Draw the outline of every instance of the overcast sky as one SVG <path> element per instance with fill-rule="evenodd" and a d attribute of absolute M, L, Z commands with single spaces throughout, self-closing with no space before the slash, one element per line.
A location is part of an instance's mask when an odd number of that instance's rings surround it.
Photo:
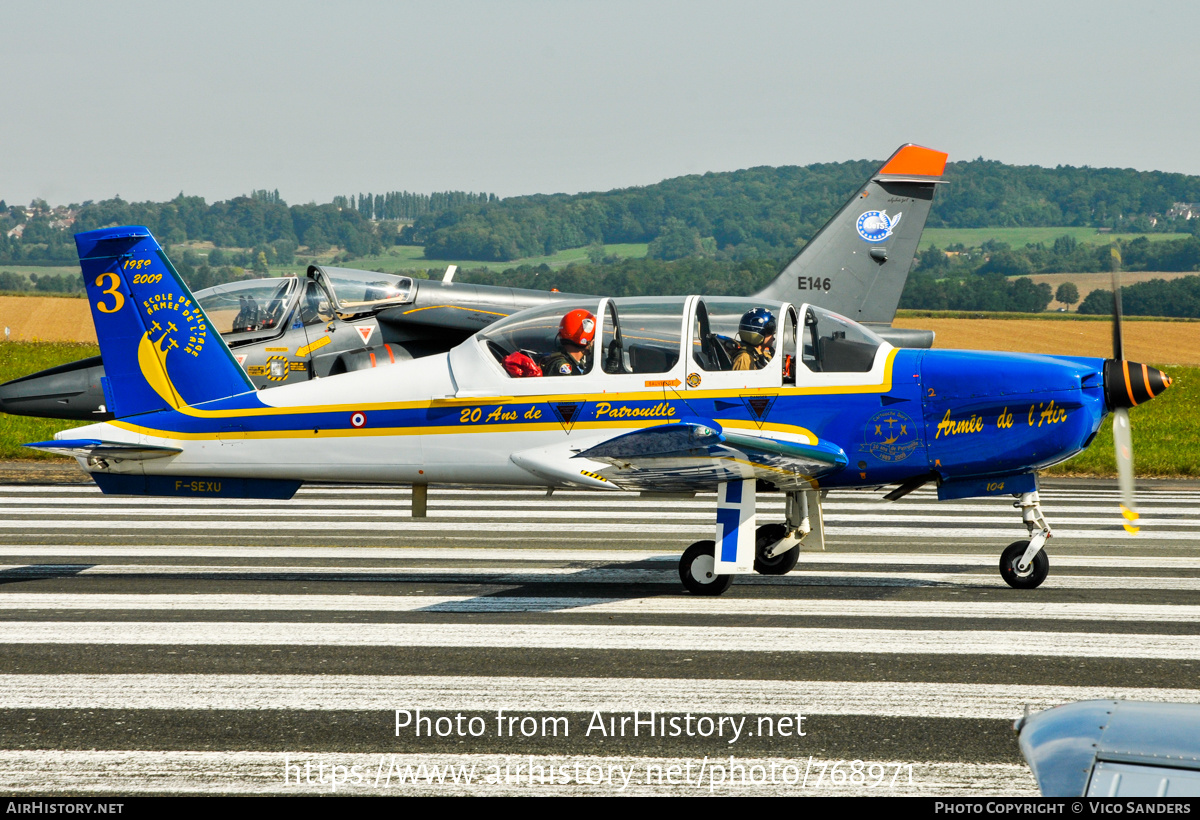
<path fill-rule="evenodd" d="M 22 204 L 40 196 L 55 205 L 120 195 L 128 200 L 167 200 L 181 191 L 217 200 L 268 187 L 292 204 L 358 192 L 466 190 L 513 194 L 600 190 L 651 183 L 682 174 L 887 156 L 901 143 L 915 142 L 950 152 L 951 160 L 984 157 L 1015 164 L 1117 166 L 1200 174 L 1200 98 L 1193 39 L 1200 28 L 1200 3 L 1018 2 L 655 2 L 584 1 L 437 2 L 39 2 L 0 0 L 0 199 Z"/>

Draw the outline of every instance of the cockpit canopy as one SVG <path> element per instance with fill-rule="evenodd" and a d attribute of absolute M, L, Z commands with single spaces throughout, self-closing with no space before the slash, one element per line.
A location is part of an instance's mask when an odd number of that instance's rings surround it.
<path fill-rule="evenodd" d="M 298 280 L 295 276 L 281 278 L 257 279 L 229 283 L 201 290 L 194 295 L 215 330 L 234 341 L 273 337 L 283 330 L 291 311 L 291 303 L 298 287 Z"/>
<path fill-rule="evenodd" d="M 584 373 L 592 372 L 598 360 L 600 369 L 607 373 L 662 373 L 670 371 L 678 361 L 686 300 L 679 297 L 643 297 L 620 299 L 566 300 L 520 312 L 497 322 L 475 335 L 502 364 L 513 353 L 523 353 L 539 365 L 563 348 L 558 337 L 561 319 L 573 310 L 586 309 L 597 321 L 597 333 L 580 366 Z"/>
<path fill-rule="evenodd" d="M 686 371 L 702 374 L 688 382 L 707 383 L 710 375 L 723 371 L 766 371 L 779 354 L 784 356 L 778 377 L 786 384 L 795 383 L 797 365 L 802 363 L 808 373 L 865 373 L 871 371 L 884 340 L 854 321 L 820 308 L 805 305 L 802 325 L 794 308 L 786 303 L 750 298 L 663 297 L 629 297 L 612 299 L 585 299 L 562 301 L 513 314 L 480 331 L 475 338 L 510 375 L 533 375 L 529 371 L 505 366 L 515 355 L 542 366 L 566 348 L 558 338 L 560 322 L 571 310 L 589 310 L 596 322 L 596 336 L 577 368 L 581 374 L 664 374 L 674 370 L 686 352 Z M 762 333 L 745 332 L 753 321 Z"/>
<path fill-rule="evenodd" d="M 809 370 L 816 372 L 866 372 L 872 369 L 876 352 L 885 341 L 867 328 L 851 320 L 827 310 L 810 305 L 806 309 L 802 360 Z"/>
<path fill-rule="evenodd" d="M 416 294 L 412 277 L 393 274 L 323 266 L 309 266 L 308 275 L 320 282 L 333 297 L 335 310 L 340 314 L 349 316 L 375 312 L 385 307 L 411 302 Z"/>

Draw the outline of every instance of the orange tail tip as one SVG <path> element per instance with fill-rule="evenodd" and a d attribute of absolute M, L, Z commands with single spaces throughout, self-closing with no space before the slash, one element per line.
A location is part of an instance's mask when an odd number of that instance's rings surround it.
<path fill-rule="evenodd" d="M 919 176 L 938 177 L 942 175 L 948 158 L 948 154 L 919 146 L 911 144 L 904 146 L 896 152 L 880 171 L 880 175 Z"/>

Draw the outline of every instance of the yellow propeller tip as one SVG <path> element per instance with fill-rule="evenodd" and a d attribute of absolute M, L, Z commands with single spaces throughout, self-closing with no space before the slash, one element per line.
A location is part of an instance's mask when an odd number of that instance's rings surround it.
<path fill-rule="evenodd" d="M 1140 527 L 1133 526 L 1126 524 L 1123 526 L 1126 531 L 1131 534 L 1136 534 L 1140 531 Z"/>
<path fill-rule="evenodd" d="M 1132 510 L 1121 504 L 1120 506 L 1123 517 L 1130 521 L 1137 521 L 1140 516 L 1136 511 Z"/>

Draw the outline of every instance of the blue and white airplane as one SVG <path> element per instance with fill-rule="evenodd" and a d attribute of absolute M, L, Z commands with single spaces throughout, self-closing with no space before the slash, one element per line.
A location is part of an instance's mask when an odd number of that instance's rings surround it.
<path fill-rule="evenodd" d="M 1113 412 L 1123 472 L 1130 468 L 1127 407 L 1149 400 L 1170 385 L 1169 376 L 1121 357 L 1118 311 L 1113 359 L 894 348 L 868 328 L 826 309 L 765 297 L 597 297 L 553 302 L 500 319 L 448 351 L 377 370 L 352 372 L 258 392 L 147 229 L 119 226 L 77 234 L 76 241 L 106 373 L 103 390 L 116 419 L 71 430 L 30 446 L 76 456 L 104 492 L 117 494 L 289 498 L 306 480 L 411 484 L 421 500 L 429 484 L 529 486 L 682 494 L 717 490 L 715 537 L 689 546 L 680 563 L 680 579 L 693 594 L 720 594 L 741 573 L 783 574 L 795 567 L 800 550 L 822 540 L 821 500 L 828 489 L 897 486 L 887 497 L 893 500 L 931 481 L 942 499 L 995 495 L 1015 495 L 1030 536 L 1002 551 L 1000 574 L 1012 587 L 1037 587 L 1049 573 L 1044 543 L 1051 533 L 1039 506 L 1036 473 L 1087 448 L 1107 413 Z M 576 365 L 554 365 L 577 376 L 515 378 L 514 359 L 533 362 L 562 350 L 566 315 L 589 317 Z M 734 370 L 728 345 L 747 315 L 765 314 L 775 323 L 753 367 Z M 756 526 L 756 498 L 763 493 L 785 494 L 785 522 Z M 1126 478 L 1126 517 L 1135 529 L 1131 478 Z M 883 234 L 889 227 L 878 219 L 865 228 Z M 875 248 L 886 235 L 862 239 Z"/>

